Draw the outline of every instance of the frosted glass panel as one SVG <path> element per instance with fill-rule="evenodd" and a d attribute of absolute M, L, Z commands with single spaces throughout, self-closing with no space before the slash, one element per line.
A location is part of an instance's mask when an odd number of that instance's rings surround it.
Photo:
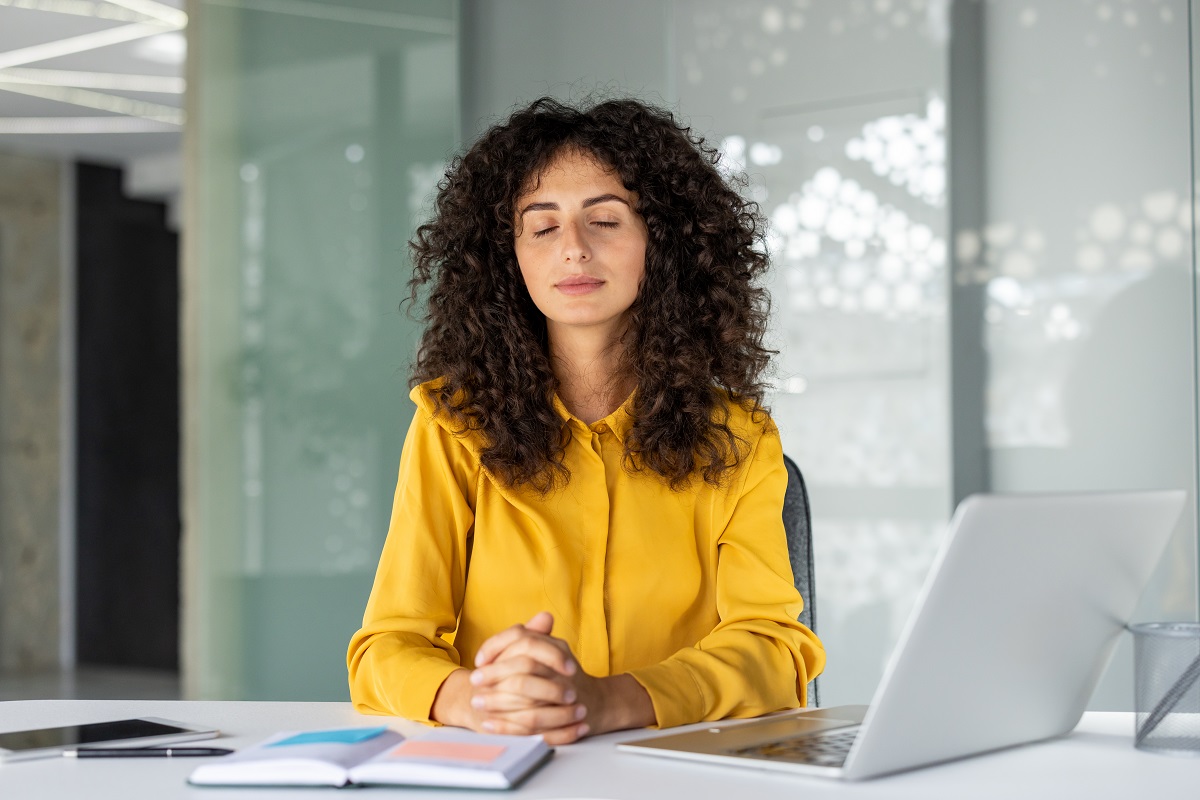
<path fill-rule="evenodd" d="M 412 410 L 405 383 L 417 325 L 399 310 L 408 270 L 407 241 L 453 148 L 457 123 L 456 12 L 453 3 L 390 0 L 254 4 L 213 0 L 194 5 L 192 147 L 196 205 L 189 265 L 188 482 L 187 690 L 194 696 L 294 699 L 346 699 L 345 645 L 358 625 L 388 522 L 400 445 Z"/>
<path fill-rule="evenodd" d="M 746 170 L 750 191 L 769 219 L 777 390 L 770 400 L 787 451 L 805 473 L 812 504 L 818 599 L 817 630 L 829 652 L 829 667 L 820 684 L 823 705 L 867 701 L 918 590 L 950 510 L 946 317 L 947 254 L 945 8 L 915 4 L 726 2 L 709 0 L 674 4 L 679 105 L 691 120 L 704 121 L 732 171 Z"/>
<path fill-rule="evenodd" d="M 1138 619 L 1193 619 L 1196 612 L 1195 453 L 1194 340 L 1188 3 L 1184 0 L 1106 5 L 1052 0 L 1015 4 L 997 1 L 986 3 L 987 222 L 981 230 L 959 232 L 957 282 L 986 284 L 985 338 L 990 370 L 986 419 L 993 490 L 1008 491 L 1186 488 L 1194 494 L 1164 561 L 1137 613 Z M 1129 709 L 1132 696 L 1131 660 L 1126 642 L 1092 702 L 1095 709 Z"/>

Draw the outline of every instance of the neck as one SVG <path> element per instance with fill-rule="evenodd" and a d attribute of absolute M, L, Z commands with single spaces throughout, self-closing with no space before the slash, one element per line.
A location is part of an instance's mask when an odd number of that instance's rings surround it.
<path fill-rule="evenodd" d="M 632 377 L 620 374 L 623 351 L 619 338 L 603 331 L 587 329 L 562 330 L 551 324 L 548 332 L 551 365 L 559 384 L 559 397 L 572 414 L 586 423 L 590 424 L 611 414 L 628 396 L 635 384 Z"/>

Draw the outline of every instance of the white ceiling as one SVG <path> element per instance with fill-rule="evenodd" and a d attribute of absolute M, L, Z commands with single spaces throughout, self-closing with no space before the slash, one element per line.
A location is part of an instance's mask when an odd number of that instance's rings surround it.
<path fill-rule="evenodd" d="M 182 11 L 184 0 L 0 0 L 0 150 L 117 164 L 143 160 L 170 159 L 179 151 L 183 118 L 183 69 L 186 17 Z"/>

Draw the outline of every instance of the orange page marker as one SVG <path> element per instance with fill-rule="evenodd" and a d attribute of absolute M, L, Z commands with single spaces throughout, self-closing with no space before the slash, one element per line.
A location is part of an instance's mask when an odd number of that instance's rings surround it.
<path fill-rule="evenodd" d="M 497 745 L 486 745 L 465 743 L 407 740 L 391 751 L 390 758 L 430 758 L 489 763 L 498 758 L 507 748 Z"/>

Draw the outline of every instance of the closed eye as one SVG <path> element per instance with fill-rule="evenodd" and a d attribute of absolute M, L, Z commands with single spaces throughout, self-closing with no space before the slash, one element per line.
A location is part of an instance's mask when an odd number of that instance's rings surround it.
<path fill-rule="evenodd" d="M 607 229 L 610 229 L 619 227 L 620 222 L 595 220 L 590 224 Z M 544 229 L 532 232 L 532 238 L 540 238 L 549 234 L 558 229 L 558 226 L 551 226 Z"/>

